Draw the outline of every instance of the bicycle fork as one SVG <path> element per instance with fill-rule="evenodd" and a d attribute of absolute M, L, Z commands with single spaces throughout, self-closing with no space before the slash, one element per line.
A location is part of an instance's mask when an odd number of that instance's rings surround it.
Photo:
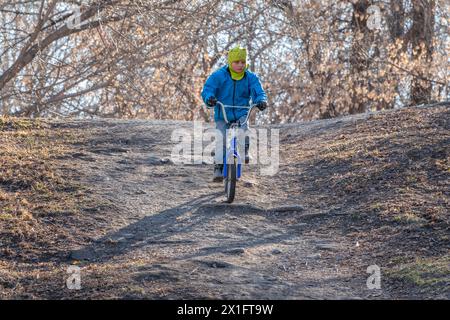
<path fill-rule="evenodd" d="M 237 143 L 236 130 L 237 129 L 233 128 L 232 133 L 232 137 L 230 143 L 230 148 L 227 148 L 226 155 L 224 161 L 223 174 L 224 178 L 227 178 L 228 168 L 227 164 L 229 159 L 233 161 L 231 164 L 235 163 L 237 164 L 236 173 L 236 179 L 239 179 L 241 176 L 241 158 L 238 152 Z M 234 160 L 235 159 L 238 161 L 234 162 Z"/>

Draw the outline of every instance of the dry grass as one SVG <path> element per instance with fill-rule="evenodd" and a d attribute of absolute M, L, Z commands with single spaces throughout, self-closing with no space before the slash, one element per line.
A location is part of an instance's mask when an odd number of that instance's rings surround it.
<path fill-rule="evenodd" d="M 0 232 L 2 239 L 3 254 L 14 255 L 23 247 L 27 240 L 32 241 L 38 240 L 44 244 L 54 236 L 53 225 L 42 219 L 49 213 L 61 211 L 70 212 L 76 212 L 78 204 L 74 200 L 73 194 L 83 189 L 68 176 L 59 170 L 58 159 L 70 153 L 72 149 L 69 142 L 75 136 L 61 130 L 55 131 L 46 123 L 41 120 L 35 120 L 0 117 Z"/>
<path fill-rule="evenodd" d="M 330 215 L 329 223 L 322 223 L 322 229 L 335 228 L 340 231 L 351 230 L 367 250 L 366 259 L 372 262 L 374 256 L 378 257 L 378 263 L 383 263 L 386 270 L 397 270 L 406 284 L 420 283 L 424 286 L 432 286 L 434 280 L 421 281 L 421 273 L 430 272 L 429 279 L 442 279 L 437 269 L 426 268 L 418 262 L 426 261 L 426 265 L 441 265 L 440 261 L 448 261 L 450 214 L 450 112 L 448 107 L 426 109 L 414 108 L 372 115 L 365 119 L 344 123 L 336 129 L 307 133 L 299 144 L 291 138 L 283 153 L 288 162 L 296 164 L 297 170 L 287 169 L 301 189 L 303 203 L 322 211 L 339 210 L 340 216 Z M 408 264 L 391 262 L 403 258 Z M 412 261 L 417 257 L 420 261 Z"/>
<path fill-rule="evenodd" d="M 448 192 L 450 172 L 450 157 L 448 148 L 450 140 L 449 125 L 445 118 L 449 116 L 448 109 L 444 108 L 431 110 L 416 109 L 406 110 L 392 114 L 378 114 L 336 131 L 330 131 L 305 141 L 311 148 L 304 150 L 304 144 L 294 146 L 301 149 L 291 154 L 295 157 L 291 161 L 297 163 L 308 163 L 321 177 L 317 182 L 324 183 L 324 191 L 329 191 L 331 196 L 340 202 L 343 197 L 350 198 L 364 197 L 370 207 L 376 208 L 379 214 L 389 216 L 398 220 L 400 216 L 404 216 L 406 220 L 425 219 L 429 221 L 445 220 L 448 224 Z"/>
<path fill-rule="evenodd" d="M 422 295 L 431 294 L 434 296 L 441 294 L 448 297 L 448 288 L 450 285 L 450 255 L 445 255 L 441 257 L 425 258 L 416 258 L 414 262 L 401 263 L 387 272 L 387 276 L 393 281 L 404 283 L 408 283 L 418 289 Z"/>

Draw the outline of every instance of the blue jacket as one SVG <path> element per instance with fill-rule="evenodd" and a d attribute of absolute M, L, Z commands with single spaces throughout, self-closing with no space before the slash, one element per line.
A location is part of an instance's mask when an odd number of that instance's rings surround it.
<path fill-rule="evenodd" d="M 248 70 L 245 71 L 244 77 L 240 80 L 232 80 L 227 64 L 210 75 L 205 84 L 201 94 L 203 100 L 206 104 L 210 97 L 214 96 L 219 101 L 226 105 L 241 106 L 248 106 L 251 99 L 254 104 L 267 100 L 266 95 L 256 74 Z M 247 114 L 249 108 L 225 108 L 227 115 L 228 121 L 234 121 Z M 214 109 L 214 121 L 224 120 L 221 108 L 217 104 Z"/>

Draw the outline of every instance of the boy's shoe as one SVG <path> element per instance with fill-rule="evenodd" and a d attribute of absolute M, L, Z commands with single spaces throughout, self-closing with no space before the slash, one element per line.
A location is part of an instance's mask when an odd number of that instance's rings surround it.
<path fill-rule="evenodd" d="M 219 164 L 216 164 L 214 167 L 213 182 L 222 182 L 223 180 L 223 175 L 222 171 L 223 169 L 223 165 Z"/>

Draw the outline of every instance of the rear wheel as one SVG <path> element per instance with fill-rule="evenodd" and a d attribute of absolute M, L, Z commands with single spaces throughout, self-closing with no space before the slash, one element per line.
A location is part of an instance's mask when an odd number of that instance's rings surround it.
<path fill-rule="evenodd" d="M 233 163 L 227 165 L 227 176 L 225 182 L 225 191 L 228 203 L 232 203 L 234 201 L 236 184 L 237 164 L 237 158 L 233 157 Z"/>

